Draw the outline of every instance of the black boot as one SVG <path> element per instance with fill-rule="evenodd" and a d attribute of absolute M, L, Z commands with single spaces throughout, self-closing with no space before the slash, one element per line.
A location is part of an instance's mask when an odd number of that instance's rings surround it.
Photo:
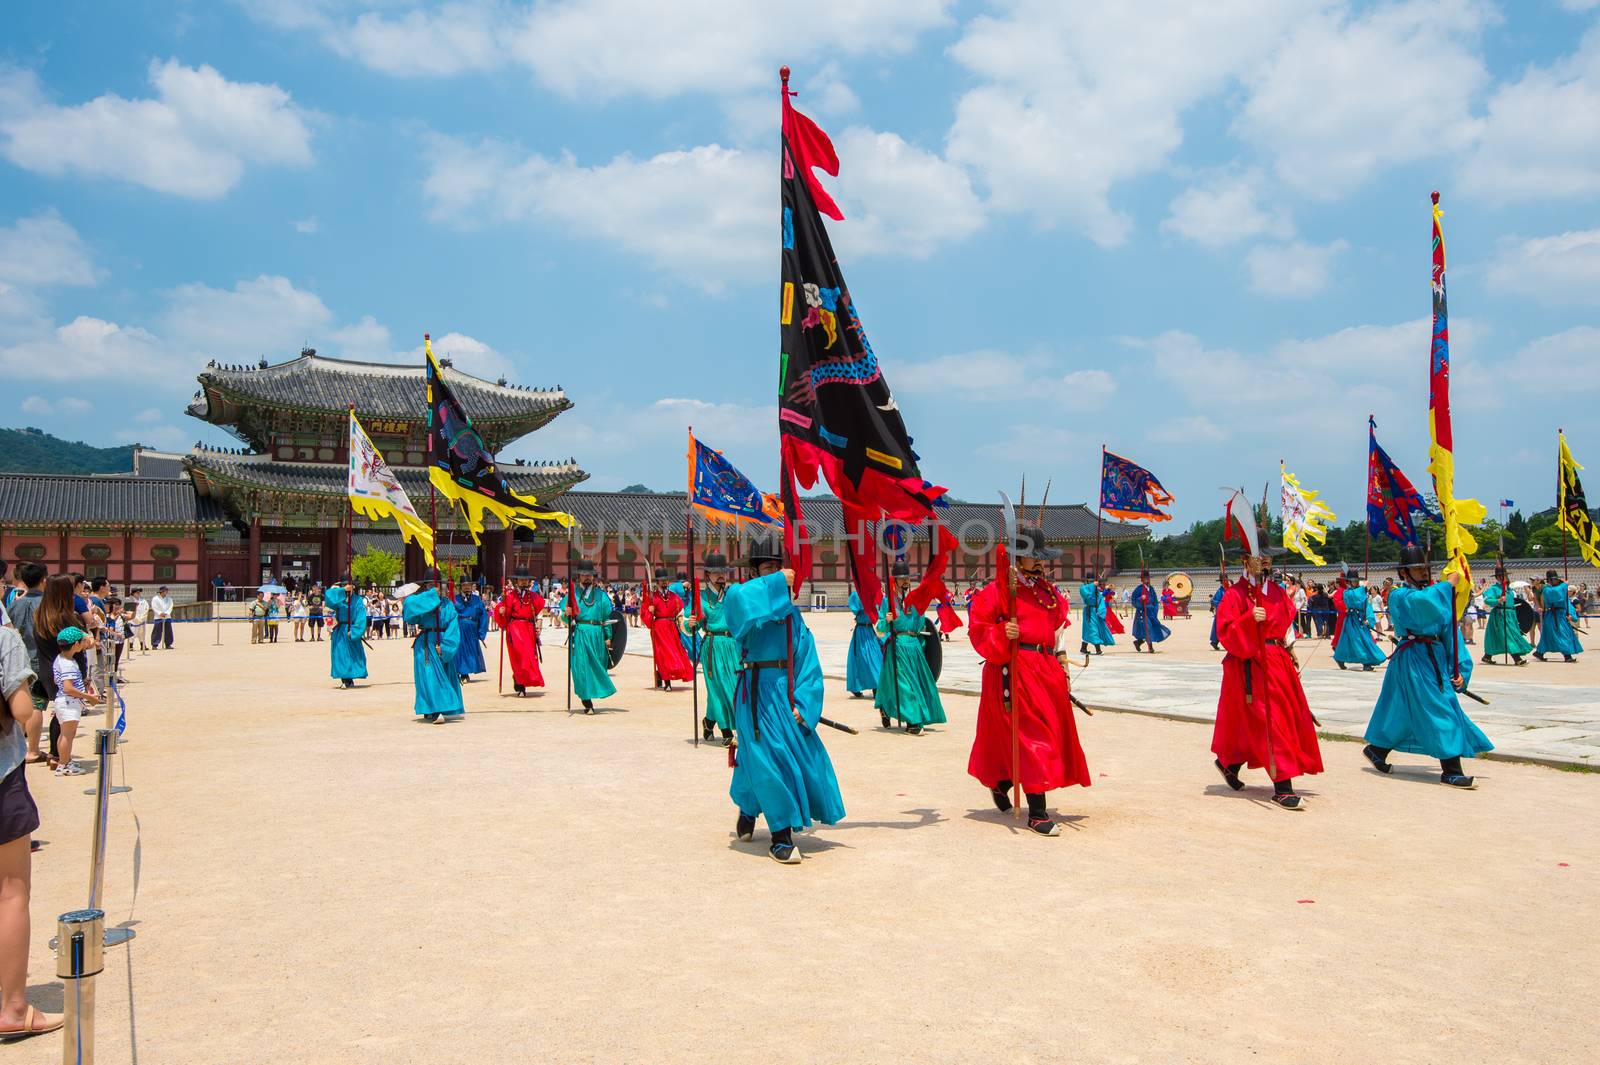
<path fill-rule="evenodd" d="M 1271 801 L 1280 808 L 1292 811 L 1296 811 L 1305 809 L 1302 798 L 1293 791 L 1292 779 L 1274 782 L 1274 793 Z"/>
<path fill-rule="evenodd" d="M 998 781 L 996 786 L 991 789 L 991 796 L 998 810 L 1003 813 L 1009 812 L 1013 806 L 1010 795 L 1014 784 L 1008 780 Z"/>
<path fill-rule="evenodd" d="M 1533 656 L 1537 661 L 1544 662 L 1546 661 L 1544 654 L 1541 652 L 1534 651 Z"/>
<path fill-rule="evenodd" d="M 721 744 L 724 748 L 732 746 L 734 739 L 733 734 L 726 729 L 721 729 Z"/>
<path fill-rule="evenodd" d="M 1347 664 L 1343 662 L 1339 662 L 1335 661 L 1341 671 L 1347 670 Z"/>
<path fill-rule="evenodd" d="M 1390 751 L 1370 744 L 1363 746 L 1362 752 L 1374 769 L 1383 774 L 1391 774 L 1394 767 L 1386 760 Z"/>
<path fill-rule="evenodd" d="M 1525 659 L 1523 655 L 1517 654 L 1512 655 L 1514 665 L 1519 666 L 1525 664 Z"/>
<path fill-rule="evenodd" d="M 906 729 L 908 735 L 916 736 L 922 734 L 922 726 L 918 725 L 908 725 Z"/>
<path fill-rule="evenodd" d="M 713 722 L 708 718 L 702 720 L 702 737 L 703 741 L 708 742 L 712 739 L 713 733 Z"/>
<path fill-rule="evenodd" d="M 1463 775 L 1461 757 L 1457 757 L 1441 760 L 1441 784 L 1447 786 L 1464 790 L 1476 790 L 1475 777 Z"/>
<path fill-rule="evenodd" d="M 1574 655 L 1563 653 L 1563 658 L 1566 663 L 1571 663 L 1575 661 Z"/>
<path fill-rule="evenodd" d="M 1363 665 L 1363 672 L 1373 672 L 1376 667 L 1370 664 L 1365 664 L 1367 665 Z"/>
<path fill-rule="evenodd" d="M 1087 655 L 1089 652 L 1088 645 L 1086 641 L 1082 641 L 1080 644 L 1080 654 Z"/>
<path fill-rule="evenodd" d="M 886 712 L 880 711 L 880 718 L 883 729 L 889 729 L 891 725 L 890 717 Z"/>
<path fill-rule="evenodd" d="M 1138 639 L 1134 639 L 1134 646 L 1137 654 L 1142 649 L 1142 645 L 1143 641 Z"/>
<path fill-rule="evenodd" d="M 1238 776 L 1239 766 L 1226 766 L 1218 759 L 1214 759 L 1214 765 L 1232 790 L 1241 790 L 1245 786 Z"/>
<path fill-rule="evenodd" d="M 802 859 L 801 854 L 792 841 L 792 830 L 787 828 L 773 833 L 773 842 L 769 849 L 769 854 L 773 859 L 781 864 L 798 864 Z"/>
<path fill-rule="evenodd" d="M 736 838 L 743 843 L 753 840 L 756 821 L 756 817 L 746 815 L 741 812 L 736 822 Z"/>
<path fill-rule="evenodd" d="M 1490 665 L 1494 664 L 1492 657 L 1488 653 L 1482 655 L 1480 660 L 1485 664 Z"/>
<path fill-rule="evenodd" d="M 585 699 L 581 701 L 586 715 L 593 715 L 595 711 L 592 701 L 588 699 Z"/>
<path fill-rule="evenodd" d="M 1058 836 L 1061 831 L 1060 826 L 1048 817 L 1044 793 L 1026 793 L 1029 808 L 1028 827 L 1031 831 L 1044 836 Z"/>

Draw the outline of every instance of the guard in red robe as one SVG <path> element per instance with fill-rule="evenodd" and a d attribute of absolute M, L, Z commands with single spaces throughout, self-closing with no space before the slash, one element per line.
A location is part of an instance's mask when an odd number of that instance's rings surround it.
<path fill-rule="evenodd" d="M 655 574 L 655 585 L 647 590 L 640 602 L 640 623 L 650 630 L 655 674 L 655 687 L 670 691 L 672 680 L 691 681 L 694 677 L 694 667 L 685 650 L 679 631 L 679 621 L 684 605 L 681 599 L 665 587 L 670 577 L 665 569 L 656 569 Z"/>
<path fill-rule="evenodd" d="M 1126 630 L 1116 610 L 1115 597 L 1115 589 L 1107 583 L 1103 583 L 1102 592 L 1105 602 L 1105 620 L 1107 628 L 1113 635 L 1124 634 Z"/>
<path fill-rule="evenodd" d="M 1054 836 L 1062 831 L 1047 812 L 1045 792 L 1072 785 L 1090 786 L 1091 780 L 1076 730 L 1064 658 L 1057 658 L 1058 636 L 1071 623 L 1069 607 L 1043 572 L 1043 562 L 1062 553 L 1046 546 L 1041 529 L 1021 525 L 1013 557 L 1018 573 L 1015 605 L 1006 610 L 1009 593 L 997 578 L 974 597 L 968 619 L 969 638 L 984 662 L 975 740 L 969 759 L 968 772 L 991 790 L 994 803 L 1003 813 L 1013 808 L 1010 793 L 1018 776 L 1029 805 L 1028 828 L 1041 835 Z M 1014 769 L 1011 720 L 1005 709 L 1004 691 L 1008 681 L 1020 735 L 1019 765 Z"/>
<path fill-rule="evenodd" d="M 545 685 L 539 661 L 539 618 L 546 606 L 545 600 L 531 584 L 531 576 L 526 568 L 519 567 L 513 575 L 513 585 L 494 608 L 494 619 L 501 630 L 512 672 L 514 689 L 518 697 L 526 696 L 528 687 L 541 688 Z"/>
<path fill-rule="evenodd" d="M 1304 799 L 1293 791 L 1294 777 L 1322 773 L 1323 767 L 1315 726 L 1286 637 L 1297 613 L 1283 586 L 1270 579 L 1271 561 L 1258 553 L 1245 556 L 1245 574 L 1227 589 L 1217 610 L 1217 635 L 1225 650 L 1222 685 L 1212 745 L 1215 766 L 1232 790 L 1244 788 L 1238 774 L 1244 767 L 1265 769 L 1274 785 L 1272 800 L 1282 810 L 1304 810 Z"/>
<path fill-rule="evenodd" d="M 1343 593 L 1349 586 L 1349 580 L 1345 574 L 1341 574 L 1335 581 L 1336 590 L 1332 598 L 1334 609 L 1334 619 L 1329 646 L 1336 647 L 1339 641 L 1347 609 Z"/>
<path fill-rule="evenodd" d="M 950 633 L 964 624 L 957 613 L 949 596 L 947 595 L 937 601 L 938 626 L 944 639 L 948 641 Z"/>

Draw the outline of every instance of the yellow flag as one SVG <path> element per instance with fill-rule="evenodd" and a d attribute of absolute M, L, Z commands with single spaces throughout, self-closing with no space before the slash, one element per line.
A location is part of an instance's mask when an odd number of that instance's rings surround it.
<path fill-rule="evenodd" d="M 1319 556 L 1311 545 L 1326 543 L 1327 523 L 1336 521 L 1337 517 L 1326 504 L 1320 501 L 1320 493 L 1304 489 L 1280 459 L 1281 489 L 1281 507 L 1283 530 L 1283 546 L 1316 565 L 1326 565 L 1325 560 Z"/>

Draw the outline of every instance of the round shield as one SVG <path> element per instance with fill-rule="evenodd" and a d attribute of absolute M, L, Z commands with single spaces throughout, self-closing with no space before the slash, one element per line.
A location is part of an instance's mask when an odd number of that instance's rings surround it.
<path fill-rule="evenodd" d="M 943 656 L 941 635 L 933 619 L 925 616 L 923 629 L 921 634 L 924 655 L 933 678 L 937 680 L 941 673 Z"/>
<path fill-rule="evenodd" d="M 1167 587 L 1172 589 L 1176 598 L 1183 600 L 1191 599 L 1193 592 L 1193 586 L 1191 578 L 1186 573 L 1178 572 L 1169 575 L 1166 579 L 1165 583 Z"/>
<path fill-rule="evenodd" d="M 614 669 L 620 662 L 626 650 L 629 627 L 621 607 L 615 609 L 607 624 L 607 638 L 610 642 L 608 650 L 608 669 Z"/>

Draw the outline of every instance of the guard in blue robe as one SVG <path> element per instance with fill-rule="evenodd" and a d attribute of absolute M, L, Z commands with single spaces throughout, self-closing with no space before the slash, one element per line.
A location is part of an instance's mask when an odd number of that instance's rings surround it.
<path fill-rule="evenodd" d="M 1104 646 L 1114 645 L 1114 639 L 1105 621 L 1107 605 L 1094 574 L 1089 574 L 1079 590 L 1083 608 L 1082 615 L 1083 632 L 1081 636 L 1080 653 L 1088 654 L 1090 645 L 1094 646 L 1096 654 L 1100 654 Z"/>
<path fill-rule="evenodd" d="M 857 591 L 851 590 L 848 606 L 853 614 L 854 623 L 847 661 L 847 688 L 853 696 L 860 696 L 867 691 L 876 689 L 884 660 L 882 646 Z"/>
<path fill-rule="evenodd" d="M 1162 624 L 1161 617 L 1162 604 L 1159 595 L 1150 583 L 1150 573 L 1146 570 L 1141 570 L 1141 582 L 1130 595 L 1133 609 L 1132 634 L 1136 653 L 1143 644 L 1148 644 L 1150 653 L 1155 653 L 1155 644 L 1164 640 L 1170 636 L 1170 630 Z"/>
<path fill-rule="evenodd" d="M 1583 650 L 1571 624 L 1578 619 L 1571 601 L 1568 587 L 1554 569 L 1547 572 L 1545 586 L 1541 592 L 1542 612 L 1539 640 L 1533 656 L 1540 661 L 1545 661 L 1545 654 L 1560 653 L 1565 661 L 1572 662 Z"/>
<path fill-rule="evenodd" d="M 486 666 L 483 650 L 483 641 L 487 639 L 489 624 L 488 611 L 482 599 L 471 585 L 462 585 L 454 600 L 460 632 L 460 645 L 456 658 L 456 667 L 461 683 L 467 683 L 471 675 L 486 673 Z"/>
<path fill-rule="evenodd" d="M 1391 591 L 1387 606 L 1398 645 L 1385 672 L 1381 692 L 1365 733 L 1364 755 L 1381 774 L 1393 772 L 1387 757 L 1394 750 L 1426 755 L 1441 761 L 1441 784 L 1467 790 L 1476 787 L 1474 778 L 1463 774 L 1461 760 L 1493 749 L 1493 745 L 1461 708 L 1455 680 L 1464 657 L 1454 619 L 1454 580 L 1433 584 L 1426 554 L 1420 546 L 1408 545 L 1402 549 L 1399 574 L 1406 584 Z"/>
<path fill-rule="evenodd" d="M 778 541 L 769 537 L 752 544 L 746 563 L 756 575 L 742 584 L 730 587 L 723 605 L 729 629 L 739 644 L 743 660 L 735 697 L 736 765 L 728 794 L 739 809 L 735 836 L 743 842 L 753 839 L 758 814 L 765 817 L 772 838 L 769 855 L 782 864 L 796 864 L 802 859 L 792 833 L 817 821 L 833 825 L 846 815 L 831 761 L 817 731 L 823 704 L 823 677 L 811 634 L 792 599 L 788 575 L 783 570 Z"/>
<path fill-rule="evenodd" d="M 1228 584 L 1225 572 L 1222 576 L 1222 582 L 1211 597 L 1211 610 L 1213 615 L 1210 628 L 1209 641 L 1214 650 L 1222 650 L 1218 640 L 1217 623 L 1217 611 L 1227 591 Z"/>
<path fill-rule="evenodd" d="M 348 581 L 330 586 L 324 594 L 324 604 L 333 610 L 334 627 L 328 638 L 331 661 L 330 676 L 340 680 L 342 688 L 353 688 L 355 679 L 367 677 L 366 647 L 363 640 L 368 627 L 368 615 L 365 597 L 355 594 L 353 583 Z"/>
<path fill-rule="evenodd" d="M 419 629 L 413 640 L 414 711 L 419 720 L 429 723 L 459 719 L 465 714 L 460 682 L 456 666 L 461 636 L 455 606 L 438 591 L 438 571 L 429 568 L 424 574 L 418 591 L 404 598 L 402 612 L 403 624 Z"/>
<path fill-rule="evenodd" d="M 557 609 L 568 625 L 570 682 L 587 715 L 594 713 L 593 699 L 605 699 L 617 693 L 609 675 L 611 626 L 614 605 L 607 592 L 596 583 L 594 563 L 587 558 L 577 561 L 576 575 L 578 586 L 570 608 L 568 596 L 563 596 Z"/>
<path fill-rule="evenodd" d="M 1366 588 L 1359 585 L 1345 589 L 1341 594 L 1346 607 L 1345 620 L 1334 648 L 1333 659 L 1343 670 L 1350 664 L 1360 664 L 1364 671 L 1371 671 L 1386 660 L 1386 655 L 1373 638 L 1372 629 L 1375 623 L 1375 612 Z"/>

